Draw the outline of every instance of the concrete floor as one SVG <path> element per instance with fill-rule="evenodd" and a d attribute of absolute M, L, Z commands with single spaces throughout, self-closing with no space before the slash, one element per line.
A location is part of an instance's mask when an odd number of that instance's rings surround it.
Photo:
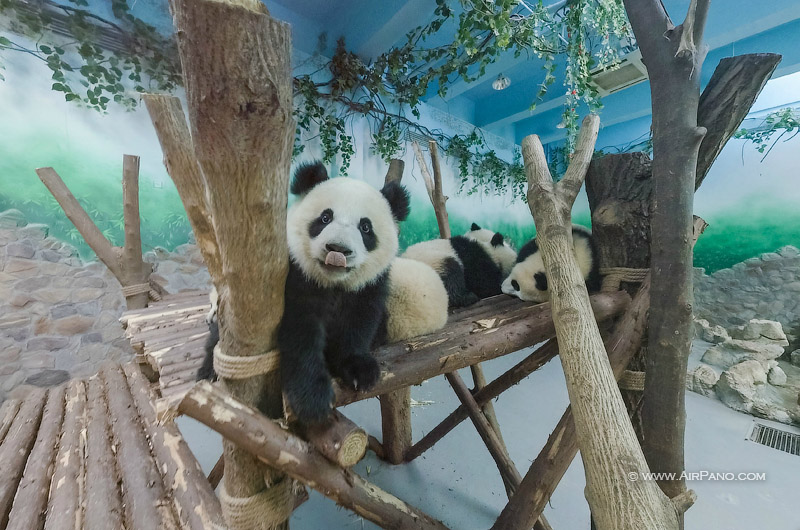
<path fill-rule="evenodd" d="M 800 457 L 765 447 L 746 440 L 755 419 L 729 409 L 717 401 L 687 392 L 686 466 L 688 471 L 735 472 L 766 472 L 766 481 L 755 482 L 691 481 L 688 485 L 698 493 L 698 501 L 686 515 L 686 528 L 732 530 L 800 530 L 797 490 L 800 485 Z M 421 457 L 408 465 L 394 466 L 384 464 L 370 452 L 354 469 L 374 483 L 441 520 L 453 530 L 489 529 L 506 502 L 506 495 L 495 465 L 470 422 L 466 421 Z M 509 451 L 521 473 L 525 473 L 563 412 L 568 400 L 560 363 L 556 359 L 502 395 L 494 404 Z M 574 461 L 553 495 L 545 515 L 556 530 L 589 529 L 589 511 L 583 495 L 585 480 L 580 458 Z M 377 527 L 312 491 L 310 500 L 300 507 L 293 516 L 290 527 L 296 530 L 372 529 Z M 432 428 L 459 403 L 444 377 L 439 377 L 412 389 L 412 398 L 421 403 L 431 402 L 413 408 L 414 441 Z M 209 471 L 222 451 L 219 436 L 188 418 L 182 418 L 180 427 L 205 470 Z M 342 412 L 371 433 L 380 437 L 379 407 L 375 399 L 345 407 Z M 523 358 L 531 350 L 524 350 L 484 365 L 489 381 Z M 757 420 L 789 431 L 788 426 Z M 463 370 L 462 377 L 470 382 L 469 370 Z"/>

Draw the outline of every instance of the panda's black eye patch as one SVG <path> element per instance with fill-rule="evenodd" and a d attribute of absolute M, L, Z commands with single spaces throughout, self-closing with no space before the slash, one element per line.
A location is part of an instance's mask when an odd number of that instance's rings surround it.
<path fill-rule="evenodd" d="M 520 289 L 519 283 L 515 280 L 512 280 L 511 283 L 512 288 L 516 291 L 519 291 Z"/>
<path fill-rule="evenodd" d="M 367 251 L 373 251 L 377 246 L 378 241 L 371 222 L 369 218 L 364 217 L 360 219 L 358 224 L 362 239 L 362 240 Z"/>
<path fill-rule="evenodd" d="M 546 275 L 542 272 L 539 272 L 534 275 L 534 279 L 536 287 L 539 291 L 546 291 L 548 288 L 548 283 Z"/>
<path fill-rule="evenodd" d="M 332 222 L 333 218 L 333 211 L 330 209 L 325 209 L 319 216 L 310 223 L 308 231 L 309 231 L 309 235 L 312 239 L 316 237 L 321 233 L 325 226 Z"/>

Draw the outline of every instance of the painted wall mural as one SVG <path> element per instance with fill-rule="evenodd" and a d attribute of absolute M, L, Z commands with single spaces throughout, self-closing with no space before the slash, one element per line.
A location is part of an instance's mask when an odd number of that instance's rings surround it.
<path fill-rule="evenodd" d="M 123 153 L 141 156 L 140 184 L 143 240 L 146 250 L 156 246 L 172 248 L 187 241 L 190 229 L 179 198 L 162 164 L 160 148 L 146 112 L 140 104 L 132 113 L 112 104 L 105 115 L 65 102 L 62 94 L 51 90 L 50 72 L 44 63 L 21 54 L 4 53 L 4 81 L 0 81 L 0 129 L 3 139 L 0 149 L 0 210 L 17 207 L 31 221 L 49 224 L 52 234 L 77 246 L 85 258 L 92 254 L 33 171 L 36 167 L 53 166 L 113 244 L 122 243 L 121 170 Z M 717 161 L 696 198 L 696 212 L 712 224 L 697 246 L 695 263 L 710 272 L 788 244 L 800 246 L 800 178 L 800 136 L 785 142 L 781 139 L 765 160 L 750 141 L 732 140 Z M 504 195 L 458 194 L 460 179 L 452 160 L 443 169 L 450 218 L 454 235 L 466 231 L 472 222 L 503 233 L 519 247 L 536 232 L 527 206 Z M 404 246 L 437 236 L 436 223 L 411 146 L 402 156 L 406 163 L 404 182 L 412 194 L 412 215 L 402 228 L 401 242 Z M 759 123 L 770 110 L 782 106 L 799 106 L 800 73 L 770 81 L 745 126 Z M 381 185 L 387 165 L 369 149 L 367 124 L 357 121 L 352 124 L 356 151 L 348 174 Z M 630 143 L 649 129 L 649 116 L 635 122 L 602 131 L 598 146 Z M 470 132 L 472 126 L 429 106 L 423 107 L 422 121 L 453 133 Z M 510 160 L 515 145 L 486 132 L 487 143 L 503 157 Z M 576 223 L 589 225 L 588 207 L 585 195 L 579 198 L 573 214 Z M 320 146 L 311 140 L 298 162 L 320 156 Z M 328 168 L 335 174 L 337 163 Z"/>

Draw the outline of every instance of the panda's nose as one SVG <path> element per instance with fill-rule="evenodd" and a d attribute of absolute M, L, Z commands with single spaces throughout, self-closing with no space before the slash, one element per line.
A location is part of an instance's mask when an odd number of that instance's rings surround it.
<path fill-rule="evenodd" d="M 329 243 L 324 247 L 330 252 L 339 252 L 345 256 L 349 256 L 352 254 L 352 250 L 344 246 L 337 244 Z"/>

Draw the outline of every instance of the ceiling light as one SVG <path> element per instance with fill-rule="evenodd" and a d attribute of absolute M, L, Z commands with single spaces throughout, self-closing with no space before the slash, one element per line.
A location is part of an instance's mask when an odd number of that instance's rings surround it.
<path fill-rule="evenodd" d="M 492 88 L 499 91 L 506 89 L 511 83 L 510 79 L 502 74 L 500 74 L 492 83 Z"/>

